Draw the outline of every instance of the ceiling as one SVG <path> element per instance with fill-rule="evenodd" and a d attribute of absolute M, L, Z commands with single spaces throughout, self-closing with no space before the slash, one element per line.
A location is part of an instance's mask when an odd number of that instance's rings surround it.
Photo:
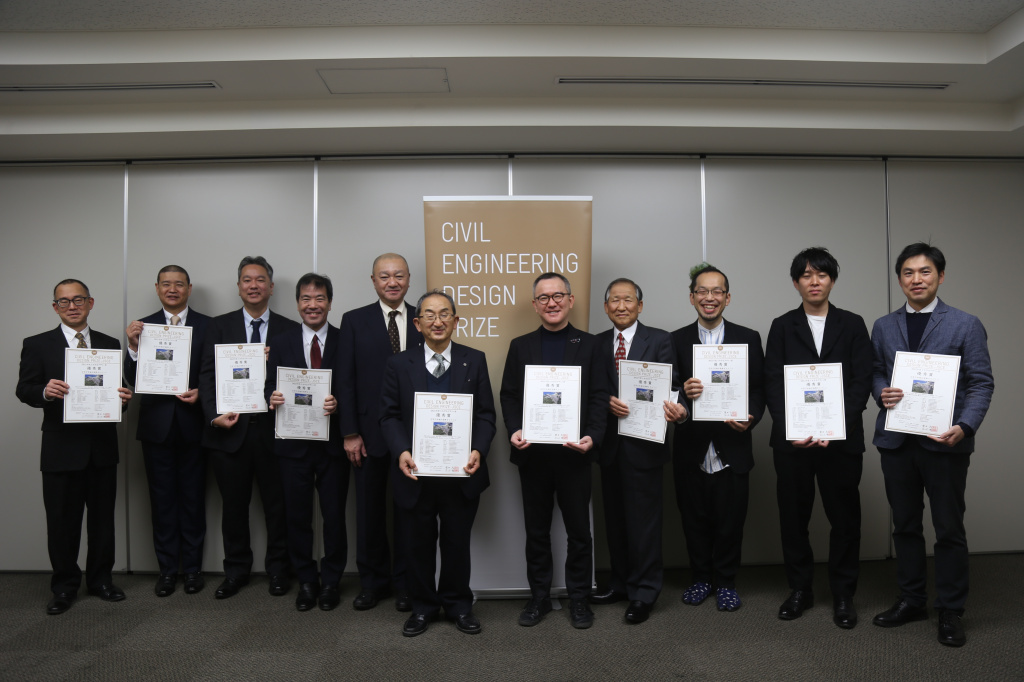
<path fill-rule="evenodd" d="M 295 156 L 515 153 L 814 154 L 836 155 L 1024 157 L 1024 0 L 800 0 L 606 1 L 475 0 L 281 1 L 259 0 L 0 0 L 0 162 Z M 164 89 L 26 92 L 24 86 L 147 85 Z M 168 84 L 213 82 L 207 89 L 165 89 Z M 558 83 L 565 78 L 605 79 L 597 83 Z"/>

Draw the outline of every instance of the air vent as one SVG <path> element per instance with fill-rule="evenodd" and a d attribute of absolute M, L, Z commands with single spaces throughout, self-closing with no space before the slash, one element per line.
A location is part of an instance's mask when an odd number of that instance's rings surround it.
<path fill-rule="evenodd" d="M 867 88 L 931 90 L 943 90 L 949 87 L 952 83 L 942 82 L 897 82 L 875 81 L 847 81 L 729 78 L 673 78 L 651 77 L 558 77 L 557 84 L 606 85 L 655 85 L 742 86 Z"/>
<path fill-rule="evenodd" d="M 199 81 L 197 82 L 146 83 L 108 83 L 86 84 L 0 85 L 0 92 L 104 92 L 127 91 L 176 90 L 200 90 L 219 89 L 219 85 L 212 81 Z"/>

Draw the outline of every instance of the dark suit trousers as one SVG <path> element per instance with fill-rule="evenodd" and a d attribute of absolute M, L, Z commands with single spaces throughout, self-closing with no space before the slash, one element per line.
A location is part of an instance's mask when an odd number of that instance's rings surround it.
<path fill-rule="evenodd" d="M 87 507 L 87 537 L 86 584 L 89 589 L 112 584 L 111 573 L 115 558 L 114 512 L 117 484 L 117 465 L 97 467 L 90 463 L 83 471 L 42 472 L 44 508 L 46 512 L 48 553 L 53 570 L 51 589 L 53 593 L 77 593 L 82 581 L 82 572 L 78 564 L 83 516 Z"/>
<path fill-rule="evenodd" d="M 348 549 L 345 510 L 349 481 L 350 464 L 346 457 L 329 455 L 323 443 L 312 443 L 301 458 L 278 457 L 283 486 L 287 519 L 288 555 L 300 583 L 322 583 L 326 586 L 337 586 L 346 566 Z M 318 495 L 323 522 L 324 555 L 321 560 L 318 580 L 317 562 L 313 556 L 314 541 L 313 522 L 314 488 Z"/>
<path fill-rule="evenodd" d="M 749 489 L 749 473 L 737 473 L 731 466 L 713 474 L 706 473 L 697 468 L 677 461 L 674 468 L 677 505 L 680 511 L 693 582 L 705 582 L 715 588 L 735 589 L 736 574 L 740 565 L 743 530 L 748 507 Z"/>
<path fill-rule="evenodd" d="M 549 598 L 553 576 L 553 562 L 550 533 L 554 503 L 557 497 L 567 535 L 567 553 L 565 567 L 565 581 L 570 599 L 584 599 L 591 593 L 593 580 L 593 545 L 590 525 L 591 467 L 588 456 L 560 446 L 534 444 L 524 461 L 519 464 L 526 535 L 527 576 L 533 598 Z"/>
<path fill-rule="evenodd" d="M 379 594 L 386 593 L 391 587 L 393 578 L 395 590 L 400 593 L 406 592 L 408 540 L 402 515 L 397 508 L 393 507 L 394 561 L 393 568 L 387 527 L 388 509 L 388 482 L 394 467 L 389 456 L 366 456 L 359 467 L 353 467 L 355 480 L 357 543 L 356 557 L 361 589 Z"/>
<path fill-rule="evenodd" d="M 172 426 L 172 441 L 168 443 L 143 442 L 142 446 L 150 496 L 154 547 L 161 575 L 176 575 L 180 569 L 185 573 L 197 573 L 201 571 L 203 549 L 206 530 L 205 502 L 206 486 L 206 463 L 199 443 L 188 443 L 176 436 L 177 429 Z"/>
<path fill-rule="evenodd" d="M 210 461 L 222 498 L 222 529 L 225 557 L 223 564 L 226 577 L 247 577 L 252 570 L 253 556 L 250 541 L 249 511 L 254 477 L 258 486 L 263 507 L 267 533 L 267 548 L 264 569 L 271 575 L 286 574 L 288 569 L 284 500 L 278 459 L 273 452 L 269 426 L 264 420 L 271 420 L 269 415 L 262 414 L 250 419 L 243 444 L 234 454 L 216 450 L 209 450 Z"/>
<path fill-rule="evenodd" d="M 471 568 L 471 532 L 479 504 L 479 497 L 468 499 L 461 493 L 462 479 L 439 479 L 422 477 L 418 480 L 421 489 L 415 508 L 411 510 L 400 510 L 411 536 L 410 559 L 407 582 L 414 614 L 436 615 L 442 607 L 446 616 L 451 618 L 472 612 L 473 594 L 470 588 Z M 441 554 L 441 570 L 435 586 L 437 548 Z"/>
<path fill-rule="evenodd" d="M 925 606 L 927 600 L 926 583 L 926 550 L 923 532 L 923 494 L 927 492 L 936 539 L 934 550 L 936 596 L 935 609 L 963 612 L 968 592 L 968 550 L 964 525 L 966 477 L 970 461 L 970 453 L 937 452 L 922 448 L 915 437 L 909 436 L 899 449 L 879 448 L 887 497 L 893 513 L 893 540 L 897 558 L 897 577 L 902 596 L 916 606 Z"/>
<path fill-rule="evenodd" d="M 830 587 L 834 599 L 854 596 L 858 581 L 861 513 L 859 490 L 863 460 L 862 454 L 850 454 L 830 449 L 813 448 L 792 453 L 773 449 L 777 481 L 777 492 L 784 561 L 790 590 L 812 591 L 814 558 L 809 539 L 808 527 L 813 508 L 816 478 L 825 513 L 831 525 L 828 565 Z"/>
<path fill-rule="evenodd" d="M 620 451 L 611 463 L 601 468 L 601 479 L 606 531 L 611 565 L 611 588 L 616 591 L 626 593 L 631 601 L 639 600 L 652 605 L 657 600 L 663 585 L 662 527 L 663 523 L 662 490 L 663 464 L 650 469 L 636 469 Z"/>

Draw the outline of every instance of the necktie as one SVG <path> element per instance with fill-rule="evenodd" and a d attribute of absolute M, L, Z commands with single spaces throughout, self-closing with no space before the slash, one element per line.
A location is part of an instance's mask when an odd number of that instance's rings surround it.
<path fill-rule="evenodd" d="M 263 319 L 252 319 L 252 332 L 251 339 L 250 343 L 261 343 L 260 330 L 263 323 Z"/>
<path fill-rule="evenodd" d="M 172 315 L 170 319 L 171 325 L 172 326 L 178 326 L 180 323 L 181 319 L 179 315 Z"/>
<path fill-rule="evenodd" d="M 439 378 L 443 375 L 445 370 L 444 365 L 444 359 L 441 354 L 435 353 L 432 358 L 438 362 L 433 372 L 433 375 L 435 378 Z"/>
<path fill-rule="evenodd" d="M 89 348 L 85 342 L 84 336 L 82 332 L 76 332 L 75 337 L 78 341 L 77 348 Z"/>
<path fill-rule="evenodd" d="M 312 369 L 320 369 L 321 367 L 322 356 L 318 336 L 314 334 L 310 351 L 310 365 Z"/>
<path fill-rule="evenodd" d="M 618 372 L 619 368 L 619 361 L 626 358 L 626 352 L 623 335 L 620 332 L 618 335 L 618 345 L 615 354 L 616 371 Z"/>
<path fill-rule="evenodd" d="M 401 349 L 401 344 L 396 319 L 399 312 L 394 310 L 389 312 L 388 334 L 391 343 L 392 351 L 395 354 L 399 353 Z"/>

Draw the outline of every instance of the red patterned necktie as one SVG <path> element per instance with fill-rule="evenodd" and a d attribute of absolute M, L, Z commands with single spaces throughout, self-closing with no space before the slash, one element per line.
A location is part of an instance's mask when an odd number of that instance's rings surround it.
<path fill-rule="evenodd" d="M 310 365 L 312 369 L 321 369 L 322 356 L 318 336 L 314 334 L 310 351 Z"/>
<path fill-rule="evenodd" d="M 619 361 L 626 359 L 626 352 L 623 334 L 619 332 L 618 339 L 618 344 L 617 348 L 615 352 L 615 357 L 616 371 L 619 372 Z"/>

